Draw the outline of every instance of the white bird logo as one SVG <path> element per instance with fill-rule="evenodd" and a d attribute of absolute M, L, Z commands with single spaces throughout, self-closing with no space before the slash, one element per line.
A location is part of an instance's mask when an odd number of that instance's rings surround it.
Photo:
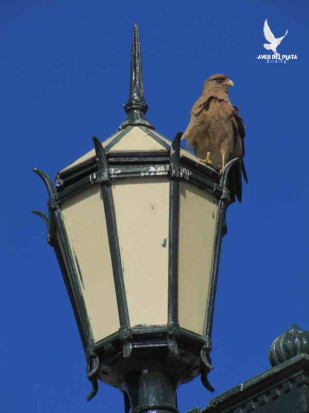
<path fill-rule="evenodd" d="M 267 19 L 266 19 L 264 23 L 263 31 L 266 39 L 269 43 L 265 43 L 264 46 L 264 48 L 268 50 L 272 50 L 274 54 L 277 54 L 277 48 L 288 33 L 288 31 L 287 29 L 285 35 L 279 38 L 275 38 L 268 24 Z"/>

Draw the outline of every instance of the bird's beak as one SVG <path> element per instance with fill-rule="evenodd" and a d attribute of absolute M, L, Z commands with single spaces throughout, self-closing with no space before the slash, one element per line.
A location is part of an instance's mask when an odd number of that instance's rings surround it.
<path fill-rule="evenodd" d="M 234 86 L 234 82 L 232 80 L 228 79 L 226 79 L 224 83 L 226 84 L 224 85 L 230 86 Z"/>

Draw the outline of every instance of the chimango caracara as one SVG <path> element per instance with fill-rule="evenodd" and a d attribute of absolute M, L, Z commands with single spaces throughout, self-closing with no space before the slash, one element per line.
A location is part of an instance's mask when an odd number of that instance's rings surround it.
<path fill-rule="evenodd" d="M 201 96 L 196 102 L 192 108 L 190 122 L 182 137 L 188 139 L 188 143 L 193 146 L 196 155 L 203 161 L 222 171 L 229 160 L 240 157 L 242 173 L 247 183 L 247 176 L 243 161 L 244 153 L 244 143 L 245 131 L 242 119 L 239 115 L 239 109 L 232 105 L 229 99 L 228 93 L 229 87 L 235 84 L 225 75 L 221 74 L 217 74 L 212 76 L 204 82 L 204 88 Z"/>

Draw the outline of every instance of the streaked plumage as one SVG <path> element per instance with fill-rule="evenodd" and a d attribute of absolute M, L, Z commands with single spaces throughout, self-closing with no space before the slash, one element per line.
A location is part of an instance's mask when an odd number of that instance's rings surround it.
<path fill-rule="evenodd" d="M 228 96 L 228 91 L 229 87 L 234 85 L 227 75 L 215 74 L 205 81 L 203 91 L 201 96 L 194 105 L 191 111 L 191 116 L 189 125 L 183 135 L 183 138 L 187 138 L 189 144 L 193 146 L 196 155 L 207 163 L 211 164 L 215 168 L 222 170 L 228 161 L 235 158 L 241 158 L 242 173 L 247 182 L 247 176 L 243 162 L 245 129 L 242 119 L 239 114 L 238 108 L 232 105 Z"/>

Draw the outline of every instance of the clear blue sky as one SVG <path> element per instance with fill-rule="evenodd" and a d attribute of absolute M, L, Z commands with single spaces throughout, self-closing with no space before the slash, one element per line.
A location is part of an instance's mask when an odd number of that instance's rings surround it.
<path fill-rule="evenodd" d="M 102 384 L 98 396 L 88 404 L 85 399 L 90 387 L 85 375 L 85 361 L 73 315 L 53 250 L 47 245 L 44 224 L 29 212 L 33 209 L 46 209 L 47 194 L 40 180 L 32 172 L 33 167 L 42 168 L 52 175 L 92 147 L 91 136 L 96 135 L 104 139 L 113 133 L 124 119 L 122 107 L 128 96 L 130 46 L 133 24 L 138 23 L 140 28 L 144 69 L 145 96 L 149 107 L 148 118 L 160 133 L 171 138 L 188 124 L 190 107 L 200 94 L 202 83 L 210 75 L 219 72 L 228 74 L 236 85 L 231 92 L 231 101 L 239 107 L 247 127 L 246 162 L 250 184 L 245 186 L 242 205 L 233 204 L 228 211 L 228 236 L 224 239 L 215 314 L 212 357 L 215 369 L 209 376 L 217 394 L 269 368 L 267 353 L 271 342 L 294 322 L 309 331 L 308 291 L 309 285 L 308 260 L 309 254 L 308 179 L 308 68 L 308 2 L 304 0 L 292 1 L 273 0 L 229 1 L 225 0 L 165 1 L 37 0 L 2 0 L 0 4 L 0 121 L 2 165 L 1 228 L 1 262 L 0 413 L 70 413 L 123 411 L 123 400 L 119 391 Z M 269 64 L 257 60 L 256 55 L 265 53 L 262 28 L 266 17 L 277 38 L 290 31 L 277 51 L 286 54 L 298 54 L 298 60 L 282 64 Z M 204 389 L 198 379 L 179 388 L 180 411 L 184 412 L 195 406 L 204 407 L 213 395 Z"/>

